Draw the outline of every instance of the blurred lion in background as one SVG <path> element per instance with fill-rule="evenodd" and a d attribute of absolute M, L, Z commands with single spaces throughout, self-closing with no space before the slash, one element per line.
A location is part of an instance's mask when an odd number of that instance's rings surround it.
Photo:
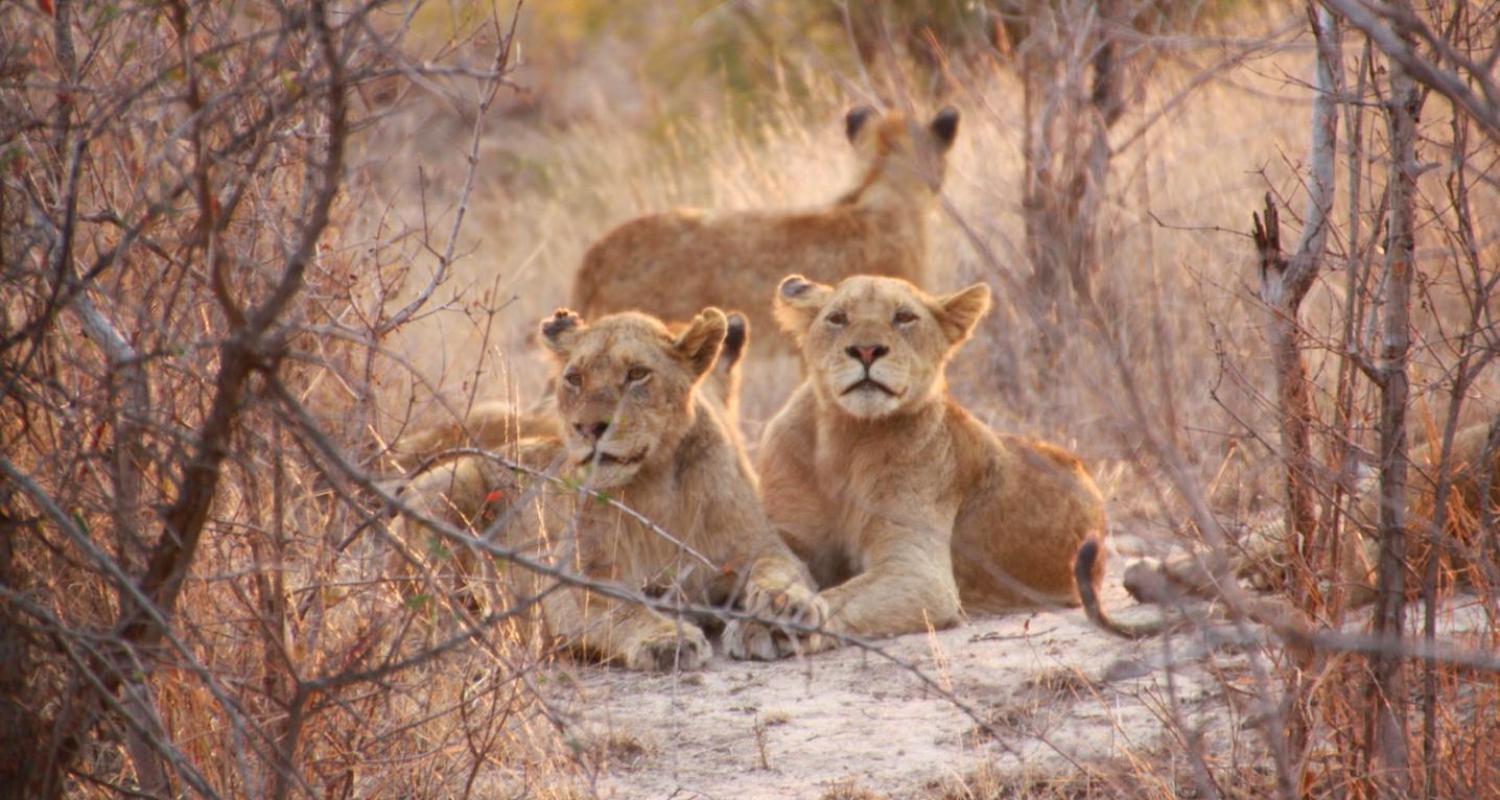
<path fill-rule="evenodd" d="M 857 183 L 828 207 L 801 211 L 735 211 L 718 213 L 694 210 L 679 210 L 639 217 L 619 225 L 590 247 L 574 280 L 573 306 L 587 317 L 636 309 L 667 320 L 686 319 L 709 305 L 745 310 L 756 331 L 777 330 L 767 301 L 781 277 L 795 272 L 817 281 L 834 282 L 855 274 L 880 274 L 923 283 L 927 280 L 927 219 L 935 204 L 944 175 L 946 157 L 956 137 L 960 113 L 946 107 L 923 126 L 900 112 L 879 113 L 866 105 L 846 114 L 846 133 L 861 165 Z M 758 352 L 791 352 L 791 341 L 771 335 L 755 346 Z"/>

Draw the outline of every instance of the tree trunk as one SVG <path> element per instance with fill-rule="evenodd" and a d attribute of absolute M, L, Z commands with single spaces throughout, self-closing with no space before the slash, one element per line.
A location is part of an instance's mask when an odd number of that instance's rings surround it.
<path fill-rule="evenodd" d="M 1293 565 L 1306 565 L 1306 545 L 1316 524 L 1317 517 L 1312 482 L 1314 478 L 1310 430 L 1315 417 L 1306 369 L 1301 357 L 1304 335 L 1298 320 L 1299 308 L 1315 274 L 1316 263 L 1306 259 L 1294 266 L 1280 251 L 1279 216 L 1272 197 L 1267 193 L 1262 217 L 1256 215 L 1253 233 L 1260 262 L 1260 296 L 1269 311 L 1267 332 L 1276 383 L 1282 459 L 1286 467 L 1284 493 L 1288 555 Z M 1302 608 L 1306 599 L 1300 590 L 1294 592 L 1294 602 Z"/>
<path fill-rule="evenodd" d="M 1374 631 L 1391 642 L 1373 663 L 1372 758 L 1380 794 L 1392 797 L 1405 796 L 1408 790 L 1405 691 L 1402 659 L 1399 652 L 1405 610 L 1407 445 L 1406 412 L 1409 392 L 1408 357 L 1410 342 L 1410 296 L 1414 251 L 1414 202 L 1416 190 L 1416 125 L 1422 99 L 1415 83 L 1399 62 L 1389 64 L 1391 90 L 1386 109 L 1390 142 L 1388 236 L 1385 283 L 1386 294 L 1381 359 L 1381 414 L 1379 431 L 1380 479 L 1380 549 Z"/>
<path fill-rule="evenodd" d="M 1074 299 L 1088 303 L 1094 292 L 1093 281 L 1098 271 L 1097 226 L 1112 153 L 1107 136 L 1124 111 L 1122 60 L 1115 26 L 1121 24 L 1118 0 L 1105 0 L 1093 8 L 1068 6 L 1063 17 L 1048 25 L 1034 24 L 1022 49 L 1022 75 L 1025 88 L 1026 136 L 1024 150 L 1026 165 L 1023 190 L 1026 254 L 1032 265 L 1032 285 L 1050 312 L 1066 306 Z M 1088 68 L 1057 67 L 1080 52 L 1088 53 Z M 1090 76 L 1086 102 L 1082 86 L 1074 84 L 1086 71 Z"/>
<path fill-rule="evenodd" d="M 1269 311 L 1267 334 L 1276 379 L 1281 455 L 1286 468 L 1284 489 L 1288 559 L 1294 579 L 1288 587 L 1295 607 L 1316 616 L 1317 594 L 1312 567 L 1316 562 L 1312 545 L 1318 521 L 1316 471 L 1311 438 L 1316 416 L 1308 374 L 1302 356 L 1306 337 L 1299 321 L 1299 309 L 1319 270 L 1328 235 L 1333 201 L 1338 118 L 1335 93 L 1342 80 L 1339 32 L 1330 14 L 1325 9 L 1310 19 L 1318 49 L 1309 154 L 1310 179 L 1306 221 L 1294 255 L 1289 258 L 1281 253 L 1279 216 L 1271 194 L 1265 195 L 1264 218 L 1256 217 L 1253 233 L 1260 264 L 1260 298 Z M 1307 690 L 1296 673 L 1287 691 L 1295 700 L 1287 721 L 1286 745 L 1290 754 L 1299 754 L 1305 749 L 1310 725 L 1303 700 Z"/>
<path fill-rule="evenodd" d="M 1306 221 L 1296 249 L 1289 258 L 1281 253 L 1278 212 L 1269 193 L 1265 196 L 1264 219 L 1256 218 L 1254 233 L 1260 264 L 1260 298 L 1269 310 L 1267 334 L 1276 381 L 1282 457 L 1286 466 L 1284 490 L 1288 555 L 1298 574 L 1311 575 L 1309 568 L 1316 561 L 1311 545 L 1317 524 L 1317 475 L 1310 435 L 1316 416 L 1309 379 L 1301 354 L 1306 338 L 1299 321 L 1299 309 L 1319 270 L 1328 235 L 1335 188 L 1335 161 L 1338 121 L 1336 92 L 1342 81 L 1341 49 L 1338 29 L 1330 13 L 1322 9 L 1310 21 L 1319 51 L 1314 80 L 1315 91 L 1308 159 L 1310 174 Z M 1314 585 L 1291 586 L 1295 605 L 1312 613 Z"/>
<path fill-rule="evenodd" d="M 0 752 L 7 756 L 0 759 L 0 798 L 25 798 L 34 779 L 36 743 L 43 730 L 37 714 L 26 700 L 28 679 L 33 668 L 30 635 L 22 621 L 22 614 L 0 601 Z M 21 596 L 27 589 L 15 571 L 14 544 L 20 537 L 22 526 L 37 524 L 13 517 L 9 487 L 0 484 L 0 588 Z"/>

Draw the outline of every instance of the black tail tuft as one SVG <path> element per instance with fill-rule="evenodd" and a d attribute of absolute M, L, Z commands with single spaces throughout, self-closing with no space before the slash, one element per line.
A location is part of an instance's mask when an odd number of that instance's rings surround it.
<path fill-rule="evenodd" d="M 1092 593 L 1092 585 L 1091 576 L 1098 558 L 1099 550 L 1099 543 L 1097 539 L 1089 538 L 1084 541 L 1077 551 L 1074 568 L 1075 579 L 1079 585 L 1080 591 L 1087 585 Z"/>
<path fill-rule="evenodd" d="M 1133 639 L 1145 638 L 1161 632 L 1163 626 L 1154 624 L 1136 625 L 1127 625 L 1115 622 L 1105 614 L 1100 604 L 1094 582 L 1094 574 L 1100 555 L 1100 542 L 1095 538 L 1088 538 L 1079 548 L 1075 556 L 1074 571 L 1075 581 L 1086 615 L 1093 624 L 1122 638 Z"/>
<path fill-rule="evenodd" d="M 1090 620 L 1100 627 L 1109 629 L 1108 622 L 1101 611 L 1093 579 L 1093 574 L 1099 553 L 1099 542 L 1095 539 L 1091 538 L 1084 541 L 1076 553 L 1074 567 L 1075 583 L 1086 614 Z"/>

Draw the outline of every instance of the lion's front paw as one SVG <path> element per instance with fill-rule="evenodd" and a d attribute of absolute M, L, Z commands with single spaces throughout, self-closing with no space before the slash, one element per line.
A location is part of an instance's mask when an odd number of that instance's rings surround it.
<path fill-rule="evenodd" d="M 667 621 L 662 625 L 634 639 L 626 648 L 622 659 L 626 668 L 641 671 L 695 670 L 701 668 L 709 659 L 712 653 L 708 640 L 700 628 L 690 623 L 676 623 Z"/>
<path fill-rule="evenodd" d="M 819 632 L 799 637 L 795 645 L 798 653 L 802 655 L 809 655 L 835 649 L 845 644 L 842 639 L 826 626 Z"/>
<path fill-rule="evenodd" d="M 782 624 L 755 619 L 732 619 L 726 626 L 722 636 L 724 652 L 732 658 L 743 660 L 776 660 L 796 655 L 806 655 L 836 648 L 842 643 L 827 622 L 825 613 L 819 620 L 813 632 L 791 629 Z"/>
<path fill-rule="evenodd" d="M 815 591 L 802 583 L 795 583 L 779 586 L 769 586 L 753 581 L 746 587 L 743 605 L 745 611 L 762 619 L 809 629 L 821 627 L 828 617 L 827 602 Z"/>
<path fill-rule="evenodd" d="M 723 650 L 729 657 L 740 660 L 758 660 L 767 661 L 776 660 L 800 653 L 803 649 L 797 636 L 780 627 L 757 620 L 735 619 L 727 624 L 722 635 Z"/>

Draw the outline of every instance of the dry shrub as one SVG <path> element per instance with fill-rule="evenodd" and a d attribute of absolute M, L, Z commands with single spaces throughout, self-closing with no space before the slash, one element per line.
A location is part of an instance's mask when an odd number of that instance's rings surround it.
<path fill-rule="evenodd" d="M 559 740 L 558 722 L 519 678 L 547 666 L 549 653 L 502 623 L 477 623 L 450 603 L 404 601 L 383 576 L 379 543 L 388 510 L 370 479 L 378 384 L 396 372 L 380 353 L 400 320 L 383 295 L 402 293 L 413 269 L 401 253 L 380 261 L 390 243 L 350 225 L 369 197 L 350 173 L 365 167 L 358 132 L 387 113 L 377 88 L 424 66 L 401 60 L 402 20 L 376 3 L 292 10 L 215 5 L 54 3 L 5 7 L 4 153 L 3 305 L 0 517 L 6 529 L 0 576 L 5 785 L 22 796 L 112 796 L 119 792 L 240 796 L 443 796 L 570 792 L 577 762 Z M 470 82 L 496 92 L 504 80 L 506 30 L 496 26 L 489 67 Z"/>

